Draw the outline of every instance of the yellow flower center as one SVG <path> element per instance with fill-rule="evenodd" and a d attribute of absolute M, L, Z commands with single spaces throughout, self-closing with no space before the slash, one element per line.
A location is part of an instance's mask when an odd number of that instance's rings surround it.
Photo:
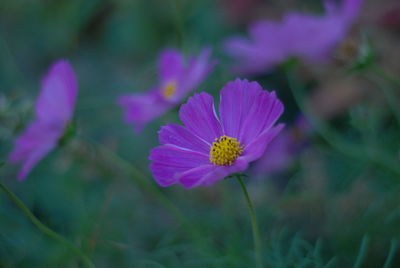
<path fill-rule="evenodd" d="M 224 135 L 217 139 L 212 144 L 210 151 L 210 162 L 216 165 L 222 166 L 227 165 L 232 165 L 235 160 L 239 157 L 243 150 L 243 146 L 241 146 L 239 141 L 235 138 L 229 137 Z"/>
<path fill-rule="evenodd" d="M 176 92 L 177 85 L 176 81 L 173 80 L 168 82 L 162 87 L 162 95 L 163 95 L 165 99 L 170 99 Z"/>

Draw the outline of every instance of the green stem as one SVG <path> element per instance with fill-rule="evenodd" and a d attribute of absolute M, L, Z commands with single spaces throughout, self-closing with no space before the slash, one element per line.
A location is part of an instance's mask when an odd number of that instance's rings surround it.
<path fill-rule="evenodd" d="M 19 198 L 6 187 L 0 183 L 0 187 L 13 201 L 31 222 L 43 233 L 51 237 L 55 240 L 63 244 L 81 258 L 86 267 L 94 268 L 95 266 L 87 256 L 78 248 L 72 243 L 62 236 L 58 234 L 42 223 L 35 217 Z"/>
<path fill-rule="evenodd" d="M 254 245 L 256 262 L 256 267 L 259 268 L 263 267 L 262 263 L 261 244 L 260 238 L 260 234 L 255 211 L 254 206 L 251 200 L 246 187 L 244 183 L 239 174 L 236 174 L 236 177 L 240 184 L 245 197 L 250 216 L 252 228 Z"/>

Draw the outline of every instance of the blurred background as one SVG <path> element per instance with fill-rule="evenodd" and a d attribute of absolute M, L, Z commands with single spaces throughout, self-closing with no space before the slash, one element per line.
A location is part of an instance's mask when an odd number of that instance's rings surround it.
<path fill-rule="evenodd" d="M 138 0 L 134 1 L 66 0 L 53 1 L 1 0 L 0 9 L 0 182 L 13 191 L 42 222 L 81 248 L 98 267 L 254 267 L 251 227 L 240 185 L 233 179 L 222 180 L 214 185 L 187 190 L 178 185 L 162 188 L 156 185 L 148 169 L 149 150 L 158 144 L 157 130 L 167 122 L 179 123 L 176 108 L 149 124 L 140 135 L 135 135 L 131 127 L 123 122 L 122 113 L 115 100 L 121 94 L 146 91 L 155 84 L 157 55 L 166 47 L 181 49 L 185 54 L 196 54 L 203 46 L 210 46 L 219 63 L 210 75 L 195 91 L 206 91 L 218 98 L 219 91 L 226 82 L 236 78 L 228 69 L 230 60 L 223 55 L 221 42 L 233 34 L 245 34 L 249 23 L 260 18 L 279 20 L 285 12 L 293 10 L 317 14 L 323 12 L 322 1 L 221 0 L 188 1 L 180 0 Z M 274 90 L 285 105 L 285 112 L 280 121 L 286 123 L 285 142 L 276 141 L 274 148 L 282 154 L 282 161 L 268 168 L 269 163 L 255 163 L 247 173 L 246 183 L 256 207 L 264 247 L 263 258 L 268 267 L 394 267 L 400 267 L 400 251 L 397 247 L 400 236 L 400 119 L 399 115 L 400 39 L 400 6 L 397 0 L 367 1 L 363 5 L 360 16 L 346 39 L 339 45 L 331 62 L 323 65 L 301 65 L 294 74 L 295 99 L 284 72 L 279 69 L 264 75 L 244 77 L 260 82 L 266 90 Z M 52 62 L 60 58 L 68 58 L 78 75 L 79 91 L 74 117 L 75 136 L 52 152 L 36 166 L 24 182 L 16 181 L 18 166 L 7 164 L 6 160 L 15 139 L 33 117 L 33 106 L 39 91 L 40 79 Z M 41 233 L 5 194 L 0 193 L 0 267 L 83 267 L 78 257 L 63 245 Z"/>

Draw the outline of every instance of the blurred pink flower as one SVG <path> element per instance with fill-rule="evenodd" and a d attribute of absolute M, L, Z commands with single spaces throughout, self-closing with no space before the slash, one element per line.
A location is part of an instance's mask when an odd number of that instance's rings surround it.
<path fill-rule="evenodd" d="M 124 110 L 124 116 L 126 122 L 134 125 L 136 132 L 140 132 L 147 123 L 161 115 L 171 108 L 177 106 L 184 97 L 204 80 L 215 64 L 215 62 L 210 60 L 211 51 L 208 49 L 203 49 L 197 57 L 191 57 L 186 63 L 180 51 L 170 49 L 163 50 L 159 58 L 158 69 L 159 81 L 157 85 L 147 93 L 141 94 L 133 94 L 122 96 L 118 99 L 118 103 Z"/>
<path fill-rule="evenodd" d="M 292 12 L 285 14 L 281 23 L 265 20 L 258 21 L 249 26 L 249 39 L 242 37 L 231 37 L 223 44 L 226 53 L 236 60 L 232 68 L 235 72 L 248 74 L 268 72 L 280 64 L 291 58 L 298 58 L 305 61 L 314 63 L 328 60 L 333 50 L 340 41 L 344 39 L 351 25 L 358 14 L 361 6 L 362 0 L 343 0 L 342 5 L 338 6 L 331 1 L 325 1 L 326 14 L 322 16 L 318 16 Z"/>
<path fill-rule="evenodd" d="M 75 74 L 70 64 L 65 60 L 59 60 L 52 65 L 42 81 L 40 94 L 36 102 L 35 111 L 36 117 L 34 121 L 30 123 L 22 134 L 16 139 L 13 151 L 9 154 L 9 161 L 13 163 L 22 162 L 22 167 L 18 175 L 18 180 L 23 180 L 37 163 L 50 151 L 56 146 L 59 139 L 63 136 L 64 130 L 67 124 L 71 119 L 73 113 L 78 87 Z"/>

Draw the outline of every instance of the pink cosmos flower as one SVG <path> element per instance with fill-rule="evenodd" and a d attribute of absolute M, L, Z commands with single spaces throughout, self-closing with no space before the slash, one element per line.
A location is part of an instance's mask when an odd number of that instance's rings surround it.
<path fill-rule="evenodd" d="M 238 79 L 232 82 L 227 83 L 220 93 L 219 119 L 215 110 L 213 97 L 206 93 L 195 94 L 187 103 L 181 106 L 179 113 L 180 118 L 184 126 L 169 124 L 161 128 L 159 135 L 161 145 L 152 150 L 149 158 L 152 162 L 150 168 L 155 179 L 161 186 L 167 186 L 178 183 L 187 188 L 203 185 L 209 185 L 231 174 L 246 170 L 249 163 L 261 157 L 270 141 L 278 134 L 283 127 L 282 123 L 274 127 L 275 123 L 283 112 L 283 106 L 276 96 L 275 92 L 264 91 L 258 83 Z"/>
<path fill-rule="evenodd" d="M 64 130 L 67 124 L 71 119 L 76 99 L 78 86 L 75 74 L 70 64 L 65 60 L 59 60 L 52 65 L 42 81 L 40 94 L 36 102 L 35 111 L 36 117 L 34 121 L 30 123 L 22 134 L 16 139 L 14 148 L 9 157 L 9 161 L 13 163 L 22 162 L 22 167 L 18 175 L 18 180 L 23 180 L 37 163 L 56 146 L 59 139 L 63 136 Z"/>
<path fill-rule="evenodd" d="M 286 14 L 281 23 L 265 20 L 259 21 L 252 24 L 249 28 L 249 38 L 237 37 L 233 37 L 227 40 L 224 44 L 225 52 L 237 61 L 233 66 L 234 72 L 252 74 L 265 72 L 269 71 L 280 64 L 291 58 L 298 58 L 307 62 L 323 62 L 328 60 L 333 50 L 340 41 L 344 39 L 348 31 L 354 20 L 358 15 L 361 6 L 362 0 L 343 0 L 342 4 L 339 6 L 330 1 L 325 1 L 326 14 L 322 16 L 318 16 L 292 12 Z"/>
<path fill-rule="evenodd" d="M 210 58 L 211 50 L 205 49 L 196 57 L 192 57 L 186 62 L 180 52 L 172 49 L 163 50 L 159 58 L 158 69 L 159 81 L 157 85 L 147 93 L 141 94 L 134 94 L 123 96 L 118 99 L 118 103 L 124 110 L 125 122 L 135 125 L 135 131 L 140 132 L 145 125 L 150 121 L 158 117 L 173 107 L 177 106 L 182 99 L 191 91 L 201 83 L 212 69 L 215 64 Z"/>

